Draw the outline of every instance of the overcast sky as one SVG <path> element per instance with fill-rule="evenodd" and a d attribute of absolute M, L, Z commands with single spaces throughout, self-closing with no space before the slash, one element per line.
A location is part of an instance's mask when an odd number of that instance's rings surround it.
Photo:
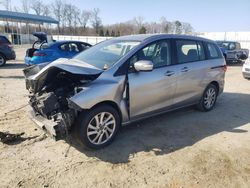
<path fill-rule="evenodd" d="M 250 0 L 175 0 L 122 0 L 124 1 L 116 0 L 67 0 L 63 2 L 70 2 L 74 4 L 79 8 L 89 10 L 95 8 L 99 8 L 101 11 L 100 15 L 104 24 L 111 24 L 126 21 L 132 19 L 137 16 L 142 16 L 147 21 L 159 21 L 162 16 L 166 17 L 170 21 L 178 20 L 190 23 L 196 31 L 250 31 Z M 20 6 L 20 0 L 12 0 L 12 4 L 16 6 Z M 43 2 L 53 2 L 53 0 L 47 0 Z"/>

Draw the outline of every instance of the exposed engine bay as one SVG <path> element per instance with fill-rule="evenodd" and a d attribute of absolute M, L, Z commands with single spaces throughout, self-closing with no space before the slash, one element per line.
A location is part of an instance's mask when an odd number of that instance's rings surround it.
<path fill-rule="evenodd" d="M 36 67 L 30 68 L 30 67 L 24 70 L 24 73 L 26 77 L 26 87 L 30 93 L 30 100 L 29 102 L 33 110 L 32 111 L 33 116 L 40 119 L 38 120 L 43 123 L 42 128 L 52 135 L 55 139 L 59 139 L 67 134 L 67 132 L 71 127 L 74 122 L 79 110 L 69 99 L 71 97 L 82 90 L 85 85 L 94 80 L 100 75 L 100 71 L 86 74 L 79 74 L 79 71 L 77 74 L 65 70 L 61 67 L 55 65 L 49 65 L 41 70 Z"/>

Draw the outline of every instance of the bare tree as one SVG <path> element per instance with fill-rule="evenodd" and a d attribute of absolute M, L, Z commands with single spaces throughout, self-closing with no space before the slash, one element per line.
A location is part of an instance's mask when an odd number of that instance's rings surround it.
<path fill-rule="evenodd" d="M 89 21 L 91 16 L 91 12 L 89 11 L 83 10 L 80 17 L 79 18 L 79 22 L 82 27 L 83 25 L 84 32 Z"/>
<path fill-rule="evenodd" d="M 182 23 L 181 22 L 177 20 L 178 21 L 173 22 L 175 23 L 175 33 L 178 34 L 182 34 Z"/>
<path fill-rule="evenodd" d="M 12 0 L 1 0 L 0 3 L 5 9 L 6 10 L 11 11 L 12 10 L 11 1 Z"/>
<path fill-rule="evenodd" d="M 21 3 L 21 12 L 28 13 L 29 13 L 31 7 L 30 6 L 30 0 L 22 0 Z"/>
<path fill-rule="evenodd" d="M 73 13 L 72 17 L 73 15 L 73 21 L 74 33 L 76 36 L 77 32 L 77 26 L 79 22 L 80 14 L 81 10 L 75 6 L 73 6 L 73 10 L 72 15 Z"/>
<path fill-rule="evenodd" d="M 42 15 L 45 16 L 49 16 L 51 14 L 51 10 L 49 6 L 50 5 L 43 5 L 43 11 Z"/>
<path fill-rule="evenodd" d="M 135 16 L 134 21 L 135 23 L 139 29 L 143 26 L 144 18 L 140 16 L 136 17 Z"/>
<path fill-rule="evenodd" d="M 92 25 L 95 30 L 96 34 L 98 34 L 100 29 L 102 26 L 102 21 L 99 15 L 100 11 L 100 9 L 98 8 L 94 8 L 96 9 L 93 9 L 91 16 L 91 21 Z"/>
<path fill-rule="evenodd" d="M 35 11 L 34 12 L 38 15 L 42 15 L 44 6 L 42 1 L 40 0 L 33 0 L 31 5 L 31 9 Z"/>
<path fill-rule="evenodd" d="M 190 23 L 182 22 L 182 29 L 184 34 L 192 34 L 194 29 L 193 28 Z"/>
<path fill-rule="evenodd" d="M 52 9 L 55 17 L 58 21 L 59 22 L 58 25 L 58 32 L 60 35 L 61 31 L 61 28 L 60 28 L 62 20 L 63 8 L 64 5 L 62 1 L 60 0 L 55 0 L 53 4 L 52 5 Z"/>

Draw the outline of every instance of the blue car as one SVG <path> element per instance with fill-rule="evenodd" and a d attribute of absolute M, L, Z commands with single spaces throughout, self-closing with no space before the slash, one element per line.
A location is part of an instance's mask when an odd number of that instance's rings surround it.
<path fill-rule="evenodd" d="M 29 66 L 31 65 L 35 65 L 43 63 L 49 63 L 59 58 L 71 58 L 77 54 L 85 50 L 90 47 L 91 47 L 91 45 L 87 43 L 78 41 L 59 41 L 48 43 L 47 44 L 47 39 L 46 34 L 41 32 L 33 33 L 33 35 L 39 39 L 33 44 L 32 48 L 28 49 L 26 52 L 25 60 L 25 64 Z M 34 47 L 37 46 L 39 47 Z"/>

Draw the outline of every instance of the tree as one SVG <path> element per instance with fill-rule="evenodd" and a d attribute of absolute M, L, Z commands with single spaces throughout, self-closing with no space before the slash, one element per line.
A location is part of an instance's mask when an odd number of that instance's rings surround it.
<path fill-rule="evenodd" d="M 61 33 L 61 29 L 60 27 L 62 20 L 62 18 L 63 4 L 61 0 L 55 0 L 53 4 L 52 5 L 52 9 L 55 17 L 58 21 L 59 22 L 58 25 L 58 31 L 59 35 Z"/>
<path fill-rule="evenodd" d="M 139 31 L 139 34 L 146 34 L 146 28 L 143 26 L 142 26 Z"/>
<path fill-rule="evenodd" d="M 100 29 L 99 36 L 104 36 L 104 32 L 103 29 Z"/>
<path fill-rule="evenodd" d="M 115 37 L 115 33 L 113 29 L 111 32 L 111 36 L 114 37 Z"/>
<path fill-rule="evenodd" d="M 83 27 L 85 31 L 87 24 L 89 21 L 91 16 L 91 12 L 89 11 L 84 10 L 81 12 L 81 16 L 79 18 L 79 22 Z"/>
<path fill-rule="evenodd" d="M 118 38 L 120 36 L 120 32 L 119 29 L 116 35 Z"/>
<path fill-rule="evenodd" d="M 30 0 L 22 0 L 21 3 L 22 4 L 21 8 L 21 12 L 28 13 L 29 13 L 31 7 L 30 6 Z"/>
<path fill-rule="evenodd" d="M 184 34 L 192 34 L 193 32 L 193 26 L 192 28 L 191 24 L 183 22 L 182 25 L 182 29 Z"/>
<path fill-rule="evenodd" d="M 109 31 L 110 30 L 106 30 L 105 36 L 108 37 L 110 36 Z"/>
<path fill-rule="evenodd" d="M 99 28 L 100 29 L 102 25 L 102 21 L 100 17 L 99 18 L 100 9 L 96 8 L 94 9 L 93 10 L 91 16 L 91 20 L 92 26 L 95 30 L 96 34 L 100 33 L 99 32 Z"/>
<path fill-rule="evenodd" d="M 1 0 L 0 2 L 1 6 L 2 4 L 5 9 L 6 10 L 11 11 L 12 10 L 11 1 L 12 0 Z"/>
<path fill-rule="evenodd" d="M 181 22 L 177 20 L 176 22 L 175 20 L 175 33 L 177 34 L 181 34 L 182 32 L 182 26 Z"/>
<path fill-rule="evenodd" d="M 73 6 L 73 11 L 72 15 L 73 13 L 73 18 L 74 32 L 75 36 L 77 33 L 77 26 L 79 22 L 80 14 L 81 10 L 75 6 Z"/>
<path fill-rule="evenodd" d="M 144 18 L 140 16 L 137 17 L 136 18 L 135 16 L 134 21 L 138 28 L 141 28 L 143 26 Z"/>
<path fill-rule="evenodd" d="M 34 12 L 37 14 L 35 15 L 42 15 L 43 11 L 43 6 L 44 6 L 42 1 L 40 0 L 33 0 L 31 5 L 31 9 L 35 11 Z"/>

